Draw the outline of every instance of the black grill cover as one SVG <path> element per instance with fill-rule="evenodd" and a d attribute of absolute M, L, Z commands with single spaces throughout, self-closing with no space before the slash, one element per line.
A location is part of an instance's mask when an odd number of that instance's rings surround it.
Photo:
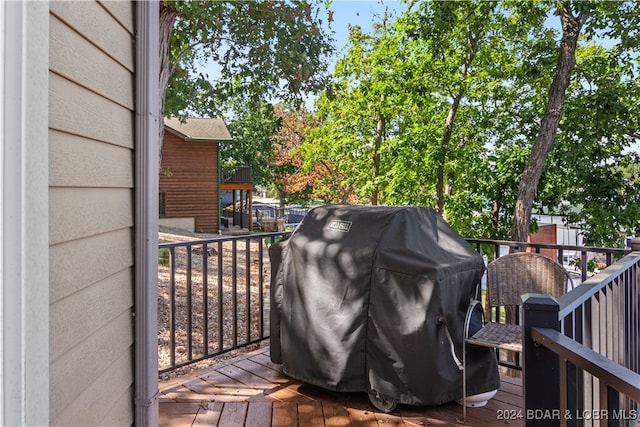
<path fill-rule="evenodd" d="M 452 341 L 458 361 L 462 362 L 462 347 L 465 313 L 484 272 L 483 258 L 432 209 L 420 207 L 318 206 L 317 207 L 311 210 L 288 239 L 272 245 L 269 250 L 272 267 L 270 330 L 271 361 L 282 364 L 284 373 L 293 378 L 328 389 L 342 391 L 376 391 L 384 399 L 411 405 L 435 405 L 462 398 L 462 376 L 451 349 Z M 470 395 L 498 389 L 499 379 L 495 355 L 489 348 L 467 346 L 468 391 Z"/>

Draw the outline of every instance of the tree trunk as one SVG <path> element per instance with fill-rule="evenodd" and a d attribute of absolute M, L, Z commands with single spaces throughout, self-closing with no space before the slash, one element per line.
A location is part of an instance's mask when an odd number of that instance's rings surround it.
<path fill-rule="evenodd" d="M 286 205 L 286 200 L 287 194 L 285 191 L 284 185 L 281 186 L 276 184 L 277 189 L 279 198 L 279 207 L 284 209 Z"/>
<path fill-rule="evenodd" d="M 352 183 L 347 186 L 347 187 L 343 192 L 340 200 L 340 204 L 347 204 L 349 199 L 349 198 L 353 192 L 353 189 L 354 187 Z"/>
<path fill-rule="evenodd" d="M 159 95 L 160 103 L 159 109 L 161 119 L 164 119 L 164 111 L 165 99 L 169 78 L 171 73 L 170 60 L 170 55 L 171 37 L 174 23 L 178 13 L 176 9 L 167 5 L 167 2 L 162 1 L 160 5 L 159 30 L 159 34 L 160 40 L 159 45 L 160 49 L 159 53 L 160 67 L 159 83 L 160 97 Z M 164 132 L 164 127 L 162 122 L 159 127 L 159 161 L 161 167 L 162 148 Z"/>
<path fill-rule="evenodd" d="M 465 86 L 464 84 L 459 87 L 457 92 L 454 97 L 445 121 L 443 135 L 441 143 L 441 155 L 439 156 L 436 177 L 436 210 L 443 214 L 444 206 L 445 182 L 445 165 L 448 155 L 447 151 L 452 136 L 455 119 L 461 101 L 465 93 Z M 471 66 L 478 52 L 480 45 L 480 41 L 483 28 L 479 28 L 475 34 L 469 28 L 467 34 L 467 40 L 469 44 L 469 49 L 462 63 L 462 81 L 466 80 Z"/>
<path fill-rule="evenodd" d="M 383 114 L 379 113 L 374 142 L 373 163 L 372 178 L 374 182 L 373 189 L 370 199 L 371 204 L 375 206 L 379 204 L 379 191 L 378 186 L 375 182 L 379 176 L 380 162 L 380 149 L 383 140 L 386 127 L 386 121 Z M 384 93 L 381 97 L 381 103 L 384 103 L 385 99 Z"/>
<path fill-rule="evenodd" d="M 447 159 L 447 153 L 453 130 L 453 125 L 464 91 L 461 89 L 456 95 L 450 108 L 446 119 L 441 144 L 441 154 L 438 159 L 436 183 L 436 209 L 439 213 L 443 213 L 444 207 L 444 194 L 445 190 L 444 175 L 445 163 Z M 465 73 L 462 75 L 466 77 L 466 65 L 465 68 Z"/>
<path fill-rule="evenodd" d="M 491 221 L 493 229 L 493 233 L 494 235 L 498 233 L 499 227 L 500 216 L 501 204 L 501 198 L 499 195 L 494 201 L 494 203 L 492 213 L 492 221 Z M 500 194 L 500 188 L 498 194 Z"/>
<path fill-rule="evenodd" d="M 589 15 L 582 13 L 576 17 L 572 15 L 569 2 L 564 2 L 561 12 L 561 19 L 563 35 L 560 44 L 560 52 L 555 74 L 549 91 L 547 105 L 541 124 L 520 182 L 518 197 L 516 202 L 511 237 L 512 241 L 523 242 L 527 241 L 533 203 L 546 159 L 553 146 L 555 136 L 561 118 L 563 103 L 575 63 L 575 52 L 578 38 L 583 25 Z"/>

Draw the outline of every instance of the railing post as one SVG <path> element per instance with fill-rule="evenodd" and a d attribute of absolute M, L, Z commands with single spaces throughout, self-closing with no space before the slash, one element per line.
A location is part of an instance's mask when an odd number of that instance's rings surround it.
<path fill-rule="evenodd" d="M 558 312 L 560 307 L 558 303 L 551 295 L 532 293 L 522 295 L 523 305 L 523 322 L 524 328 L 523 347 L 524 415 L 526 427 L 539 426 L 543 427 L 552 426 L 560 426 L 561 419 L 560 408 L 560 371 L 558 355 L 546 348 L 534 342 L 531 337 L 531 328 L 548 328 L 559 330 Z"/>

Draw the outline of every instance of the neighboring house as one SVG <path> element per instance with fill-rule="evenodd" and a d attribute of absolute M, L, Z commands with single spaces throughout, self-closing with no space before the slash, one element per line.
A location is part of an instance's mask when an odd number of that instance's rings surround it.
<path fill-rule="evenodd" d="M 0 3 L 0 88 L 2 95 L 0 126 L 3 142 L 0 152 L 1 232 L 2 328 L 0 425 L 157 425 L 157 242 L 159 101 L 158 80 L 159 3 L 126 1 L 42 2 L 19 0 Z"/>
<path fill-rule="evenodd" d="M 553 245 L 584 246 L 584 233 L 578 224 L 567 224 L 566 216 L 542 213 L 533 213 L 532 220 L 537 220 L 538 229 L 535 233 L 529 234 L 528 241 L 535 243 L 544 243 Z M 566 265 L 570 264 L 575 258 L 580 256 L 579 252 L 564 250 L 562 264 Z M 555 258 L 558 256 L 557 251 L 548 249 L 540 249 L 542 254 Z"/>
<path fill-rule="evenodd" d="M 567 223 L 567 216 L 556 214 L 542 214 L 533 212 L 532 216 L 532 220 L 536 220 L 539 228 L 542 232 L 542 228 L 553 228 L 557 231 L 553 233 L 553 237 L 546 238 L 544 242 L 553 244 L 575 246 L 582 246 L 585 244 L 584 237 L 584 230 L 577 224 Z"/>
<path fill-rule="evenodd" d="M 538 230 L 534 233 L 529 233 L 527 241 L 533 243 L 541 243 L 545 244 L 556 245 L 557 237 L 557 229 L 556 224 L 538 224 Z M 540 249 L 540 253 L 546 256 L 556 259 L 557 257 L 557 249 L 546 249 L 542 248 L 544 249 Z M 532 248 L 527 249 L 532 252 L 535 250 Z"/>
<path fill-rule="evenodd" d="M 218 165 L 219 143 L 231 141 L 231 136 L 222 119 L 198 118 L 189 118 L 182 124 L 178 118 L 164 120 L 164 139 L 162 149 L 161 167 L 159 183 L 159 208 L 160 224 L 202 233 L 216 233 L 220 232 L 219 189 L 220 175 Z"/>

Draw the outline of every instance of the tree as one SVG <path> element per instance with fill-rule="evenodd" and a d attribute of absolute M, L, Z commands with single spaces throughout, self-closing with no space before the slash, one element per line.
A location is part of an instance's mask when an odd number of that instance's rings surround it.
<path fill-rule="evenodd" d="M 604 222 L 618 229 L 634 230 L 627 212 L 636 212 L 637 194 L 636 161 L 624 151 L 637 136 L 637 57 L 632 54 L 638 42 L 636 25 L 640 15 L 636 3 L 605 2 L 423 2 L 394 22 L 383 20 L 374 35 L 353 28 L 349 53 L 338 62 L 334 81 L 318 99 L 318 126 L 310 132 L 303 146 L 307 166 L 328 160 L 335 178 L 372 203 L 429 205 L 438 208 L 452 225 L 466 236 L 506 239 L 513 235 L 516 206 L 523 207 L 523 186 L 530 196 L 526 232 L 530 230 L 529 218 L 533 208 L 554 210 L 567 201 L 585 206 L 580 211 L 591 238 L 609 235 Z M 564 10 L 565 34 L 560 52 L 555 30 L 545 25 L 556 4 L 572 9 Z M 609 68 L 589 48 L 604 37 L 610 39 Z M 607 191 L 598 193 L 599 203 L 583 195 L 592 185 Z M 603 221 L 606 201 L 615 201 L 619 206 Z M 559 119 L 548 146 L 547 132 Z M 563 118 L 556 106 L 567 109 Z"/>
<path fill-rule="evenodd" d="M 569 203 L 562 207 L 570 221 L 581 223 L 590 245 L 615 246 L 621 245 L 626 234 L 637 234 L 640 211 L 640 178 L 638 174 L 639 158 L 631 149 L 638 141 L 640 125 L 640 106 L 637 101 L 640 94 L 640 83 L 637 77 L 637 61 L 629 61 L 624 51 L 620 51 L 617 46 L 606 48 L 591 43 L 575 52 L 577 61 L 574 81 L 569 89 L 564 114 L 556 140 L 555 157 L 566 159 L 570 166 L 565 168 L 563 198 Z"/>
<path fill-rule="evenodd" d="M 287 204 L 296 203 L 302 203 L 315 198 L 324 198 L 323 185 L 319 185 L 325 178 L 326 172 L 322 164 L 317 164 L 306 173 L 303 169 L 304 161 L 297 149 L 304 141 L 306 131 L 312 123 L 313 116 L 303 109 L 298 111 L 294 110 L 288 110 L 280 106 L 275 109 L 281 124 L 279 131 L 272 137 L 274 149 L 269 159 L 273 177 L 273 184 L 277 191 L 282 208 Z"/>
<path fill-rule="evenodd" d="M 382 148 L 389 125 L 386 118 L 390 100 L 386 94 L 391 92 L 388 66 L 377 61 L 391 58 L 375 45 L 382 42 L 380 38 L 363 33 L 359 27 L 350 27 L 350 48 L 348 54 L 337 63 L 333 81 L 320 96 L 316 103 L 317 111 L 317 125 L 307 133 L 307 140 L 302 148 L 307 172 L 322 163 L 339 183 L 339 187 L 370 201 L 374 205 L 379 203 Z M 385 33 L 386 16 L 378 27 L 378 32 Z M 343 200 L 353 196 L 343 192 Z"/>
<path fill-rule="evenodd" d="M 529 233 L 529 226 L 534 199 L 546 159 L 553 145 L 554 137 L 561 119 L 563 103 L 565 95 L 575 63 L 575 53 L 580 32 L 589 15 L 587 11 L 583 10 L 579 11 L 574 15 L 570 2 L 562 2 L 560 13 L 562 28 L 562 36 L 556 70 L 549 92 L 547 105 L 528 161 L 523 173 L 519 188 L 518 197 L 515 208 L 511 239 L 515 241 L 526 241 Z"/>
<path fill-rule="evenodd" d="M 538 113 L 544 108 L 545 93 L 551 82 L 556 58 L 553 54 L 556 44 L 553 31 L 545 27 L 545 21 L 550 9 L 549 2 L 528 3 L 525 9 L 520 2 L 502 2 L 496 13 L 505 17 L 497 21 L 494 32 L 487 38 L 476 73 L 485 76 L 476 83 L 470 102 L 477 108 L 468 111 L 461 126 L 473 135 L 464 138 L 477 138 L 482 147 L 477 147 L 475 151 L 458 157 L 464 172 L 465 186 L 450 197 L 447 204 L 448 217 L 465 236 L 508 240 L 513 222 L 513 214 L 522 172 L 527 161 L 532 141 L 535 137 L 540 118 Z M 548 191 L 538 193 L 538 200 L 541 205 L 557 206 L 558 201 L 557 194 Z M 541 181 L 543 186 L 551 177 L 543 174 Z"/>
<path fill-rule="evenodd" d="M 303 96 L 323 86 L 326 70 L 325 56 L 332 50 L 329 38 L 325 32 L 321 15 L 321 1 L 275 0 L 235 1 L 192 1 L 162 0 L 160 8 L 160 65 L 161 115 L 175 116 L 194 111 L 203 115 L 217 115 L 224 110 L 230 98 L 243 97 L 249 102 L 258 102 L 268 97 L 300 102 Z M 205 60 L 213 61 L 219 67 L 215 77 L 198 72 L 198 65 Z"/>
<path fill-rule="evenodd" d="M 435 208 L 440 212 L 444 211 L 445 197 L 448 165 L 456 156 L 455 149 L 452 145 L 456 118 L 465 101 L 470 104 L 468 97 L 473 96 L 470 92 L 475 89 L 474 84 L 484 81 L 482 68 L 476 64 L 476 58 L 482 51 L 495 29 L 494 25 L 502 20 L 500 15 L 496 15 L 497 3 L 487 2 L 442 3 L 424 2 L 418 11 L 408 18 L 408 30 L 420 44 L 411 49 L 418 52 L 424 51 L 426 55 L 418 55 L 414 64 L 417 72 L 428 76 L 429 82 L 422 78 L 422 85 L 431 88 L 445 115 L 437 131 L 439 142 L 435 149 Z"/>
<path fill-rule="evenodd" d="M 233 141 L 221 145 L 220 158 L 223 167 L 242 166 L 250 166 L 252 170 L 252 180 L 254 184 L 269 187 L 273 181 L 273 172 L 270 160 L 274 149 L 273 138 L 281 129 L 281 121 L 273 105 L 267 102 L 248 102 L 242 99 L 232 99 L 228 104 L 232 112 L 227 120 L 227 126 L 233 137 Z"/>
<path fill-rule="evenodd" d="M 521 52 L 529 53 L 533 48 L 522 49 L 526 43 L 533 44 L 526 37 L 531 28 L 540 29 L 544 20 L 544 14 L 526 15 L 514 19 L 494 2 L 421 2 L 416 10 L 411 10 L 391 24 L 383 20 L 373 35 L 364 34 L 358 29 L 352 29 L 350 51 L 336 66 L 336 82 L 325 91 L 317 104 L 321 125 L 311 134 L 306 160 L 330 159 L 362 196 L 369 198 L 371 203 L 431 205 L 454 221 L 468 220 L 488 202 L 472 191 L 482 169 L 474 162 L 485 162 L 485 146 L 508 136 L 496 135 L 496 111 L 500 110 L 503 129 L 510 132 L 519 131 L 510 114 L 522 93 L 514 89 L 513 65 Z"/>
<path fill-rule="evenodd" d="M 599 30 L 605 30 L 605 36 L 620 39 L 623 50 L 638 49 L 637 34 L 637 25 L 639 18 L 639 5 L 635 2 L 596 2 L 566 0 L 558 3 L 557 13 L 560 17 L 562 33 L 558 51 L 558 59 L 553 80 L 549 89 L 547 105 L 542 118 L 539 129 L 520 183 L 518 197 L 514 213 L 514 219 L 510 238 L 515 241 L 527 241 L 530 219 L 535 196 L 547 157 L 553 147 L 555 136 L 562 117 L 563 105 L 575 65 L 578 40 L 586 25 L 586 38 L 594 38 Z"/>

